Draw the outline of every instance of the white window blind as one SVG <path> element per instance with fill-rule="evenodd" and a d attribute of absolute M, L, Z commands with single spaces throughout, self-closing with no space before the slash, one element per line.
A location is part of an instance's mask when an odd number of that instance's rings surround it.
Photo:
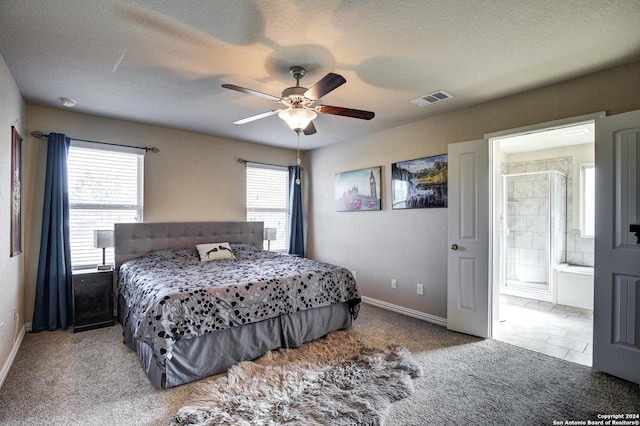
<path fill-rule="evenodd" d="M 70 208 L 70 244 L 72 265 L 73 269 L 93 268 L 102 263 L 102 249 L 94 247 L 94 230 L 114 230 L 114 223 L 142 222 L 143 209 L 143 172 L 144 156 L 139 150 L 127 150 L 102 144 L 78 143 L 72 141 L 67 160 L 68 172 L 68 184 Z M 114 248 L 106 248 L 106 264 L 114 264 Z"/>
<path fill-rule="evenodd" d="M 276 228 L 276 240 L 270 242 L 270 249 L 278 251 L 288 251 L 289 239 L 289 210 L 288 169 L 284 167 L 249 164 L 246 167 L 246 199 L 247 221 L 263 221 L 265 228 Z M 268 243 L 264 240 L 264 250 L 268 247 Z"/>

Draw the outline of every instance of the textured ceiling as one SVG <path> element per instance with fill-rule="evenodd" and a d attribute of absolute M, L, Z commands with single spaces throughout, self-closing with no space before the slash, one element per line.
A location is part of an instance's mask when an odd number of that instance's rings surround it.
<path fill-rule="evenodd" d="M 295 84 L 287 70 L 294 65 L 304 65 L 309 71 L 300 84 L 308 88 L 330 71 L 343 75 L 348 82 L 320 99 L 318 103 L 375 111 L 376 117 L 371 121 L 321 114 L 314 122 L 319 133 L 302 137 L 302 149 L 320 147 L 621 64 L 640 59 L 640 0 L 529 0 L 475 1 L 445 0 L 293 1 L 55 0 L 1 0 L 0 5 L 0 51 L 27 103 L 60 108 L 59 96 L 77 100 L 76 111 L 265 144 L 295 148 L 296 136 L 276 115 L 243 125 L 231 124 L 235 120 L 274 109 L 274 104 L 266 99 L 220 88 L 224 82 L 279 96 L 283 89 Z M 437 90 L 445 90 L 455 97 L 420 109 L 407 101 Z"/>

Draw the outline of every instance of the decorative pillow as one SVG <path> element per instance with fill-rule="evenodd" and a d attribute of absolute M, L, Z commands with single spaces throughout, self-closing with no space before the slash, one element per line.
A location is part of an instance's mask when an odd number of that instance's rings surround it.
<path fill-rule="evenodd" d="M 230 247 L 229 243 L 225 242 L 220 243 L 200 244 L 196 245 L 200 258 L 201 262 L 205 262 L 209 261 L 225 259 L 236 259 Z"/>

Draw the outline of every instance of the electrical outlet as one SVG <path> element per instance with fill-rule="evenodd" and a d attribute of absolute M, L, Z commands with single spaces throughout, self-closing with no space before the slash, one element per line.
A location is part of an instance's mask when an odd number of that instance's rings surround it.
<path fill-rule="evenodd" d="M 391 279 L 391 288 L 395 289 L 396 287 L 397 289 L 397 280 L 395 279 Z"/>
<path fill-rule="evenodd" d="M 355 271 L 351 271 L 352 274 L 355 280 L 356 279 L 357 281 L 357 271 L 353 270 Z"/>
<path fill-rule="evenodd" d="M 15 306 L 13 309 L 13 316 L 14 322 L 18 322 L 18 316 Z"/>
<path fill-rule="evenodd" d="M 419 295 L 423 295 L 424 293 L 424 288 L 423 284 L 417 284 L 417 294 Z"/>

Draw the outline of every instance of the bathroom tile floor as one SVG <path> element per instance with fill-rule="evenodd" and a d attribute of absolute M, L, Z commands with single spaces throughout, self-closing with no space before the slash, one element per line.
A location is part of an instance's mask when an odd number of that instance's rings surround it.
<path fill-rule="evenodd" d="M 493 337 L 497 340 L 566 360 L 588 366 L 592 366 L 592 345 L 593 311 L 512 296 L 500 295 L 499 318 Z"/>

